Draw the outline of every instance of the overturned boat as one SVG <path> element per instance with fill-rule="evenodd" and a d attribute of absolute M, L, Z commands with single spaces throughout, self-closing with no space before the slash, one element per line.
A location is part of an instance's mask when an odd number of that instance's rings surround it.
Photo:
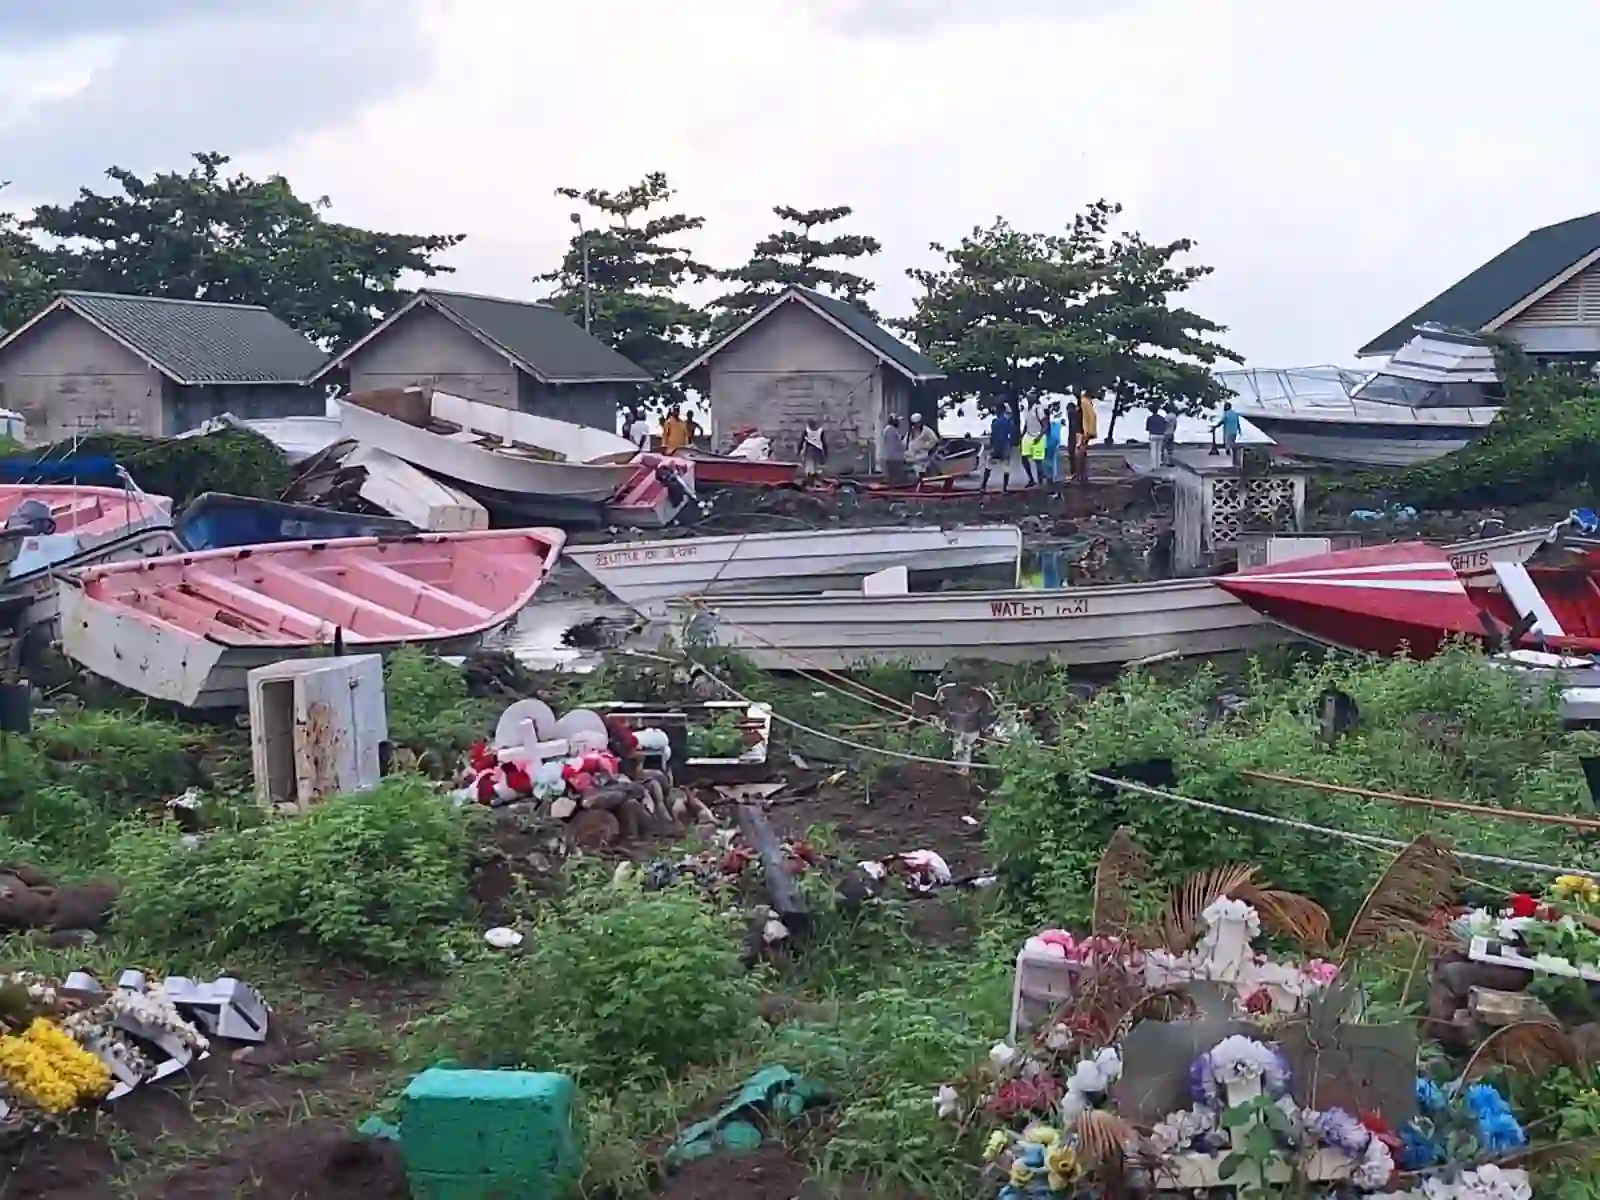
<path fill-rule="evenodd" d="M 154 698 L 193 708 L 239 707 L 245 705 L 248 670 L 281 660 L 334 652 L 385 653 L 401 645 L 419 645 L 440 653 L 460 653 L 509 621 L 530 602 L 556 561 L 566 536 L 555 528 L 420 535 L 392 540 L 361 538 L 191 553 L 89 569 L 58 581 L 62 647 L 67 656 L 95 673 Z"/>
<path fill-rule="evenodd" d="M 832 529 L 569 546 L 565 554 L 617 598 L 646 615 L 661 615 L 668 600 L 691 595 L 811 593 L 857 585 L 866 577 L 889 567 L 904 565 L 915 576 L 942 576 L 969 569 L 1011 566 L 1013 581 L 1021 559 L 1022 534 L 1015 525 L 980 525 L 945 529 L 935 526 Z"/>
<path fill-rule="evenodd" d="M 1379 371 L 1354 386 L 1345 398 L 1319 396 L 1270 398 L 1240 395 L 1233 408 L 1276 442 L 1281 451 L 1294 457 L 1360 466 L 1403 467 L 1454 452 L 1480 436 L 1497 416 L 1504 394 L 1492 347 L 1481 338 L 1430 324 L 1418 327 L 1417 332 Z"/>
<path fill-rule="evenodd" d="M 344 512 L 310 505 L 270 501 L 209 491 L 191 501 L 173 523 L 174 532 L 188 550 L 199 551 L 288 542 L 361 537 L 405 537 L 419 532 L 409 523 L 394 517 Z"/>

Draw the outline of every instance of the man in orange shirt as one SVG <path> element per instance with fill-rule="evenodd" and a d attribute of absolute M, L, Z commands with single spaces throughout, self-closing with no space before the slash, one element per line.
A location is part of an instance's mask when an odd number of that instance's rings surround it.
<path fill-rule="evenodd" d="M 674 406 L 662 426 L 661 436 L 662 452 L 668 456 L 675 455 L 688 446 L 691 440 L 689 429 L 678 406 Z"/>
<path fill-rule="evenodd" d="M 1089 445 L 1098 433 L 1098 417 L 1094 402 L 1087 391 L 1082 391 L 1078 400 L 1080 412 L 1081 434 L 1077 464 L 1077 475 L 1079 482 L 1086 483 Z"/>

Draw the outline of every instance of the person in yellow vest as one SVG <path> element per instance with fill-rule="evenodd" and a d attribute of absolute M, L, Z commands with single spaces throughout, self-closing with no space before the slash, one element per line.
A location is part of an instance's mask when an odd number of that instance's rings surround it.
<path fill-rule="evenodd" d="M 1098 433 L 1098 416 L 1093 400 L 1088 391 L 1082 391 L 1078 399 L 1082 431 L 1078 449 L 1077 474 L 1079 482 L 1087 482 L 1088 453 L 1090 444 Z"/>
<path fill-rule="evenodd" d="M 662 453 L 670 456 L 676 454 L 689 445 L 691 439 L 688 424 L 684 419 L 680 407 L 674 406 L 662 425 L 661 436 Z"/>

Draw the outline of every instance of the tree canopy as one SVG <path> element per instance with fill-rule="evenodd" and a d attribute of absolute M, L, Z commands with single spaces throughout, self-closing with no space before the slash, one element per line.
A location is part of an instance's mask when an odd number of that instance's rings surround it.
<path fill-rule="evenodd" d="M 408 271 L 428 278 L 450 270 L 433 259 L 462 240 L 461 236 L 380 233 L 325 220 L 329 199 L 302 200 L 281 175 L 256 180 L 242 174 L 222 175 L 229 157 L 213 152 L 193 155 L 197 165 L 186 172 L 161 172 L 146 179 L 118 166 L 105 172 L 121 189 L 104 195 L 84 187 L 70 205 L 42 205 L 17 227 L 26 235 L 45 235 L 47 242 L 31 241 L 28 253 L 41 285 L 31 294 L 34 306 L 50 292 L 67 288 L 262 305 L 308 336 L 328 344 L 347 342 L 364 334 L 409 297 L 398 281 Z"/>
<path fill-rule="evenodd" d="M 556 285 L 550 300 L 577 322 L 585 319 L 583 255 L 587 243 L 592 334 L 659 379 L 669 375 L 688 360 L 710 323 L 706 312 L 676 295 L 681 286 L 711 278 L 714 269 L 696 260 L 677 239 L 704 226 L 704 218 L 675 212 L 651 213 L 669 203 L 675 194 L 664 173 L 654 172 L 622 190 L 559 188 L 555 194 L 577 201 L 603 215 L 600 227 L 581 226 L 571 239 L 558 269 L 535 277 L 537 281 Z"/>
<path fill-rule="evenodd" d="M 987 409 L 1000 394 L 1029 395 L 1115 392 L 1115 413 L 1104 434 L 1109 438 L 1117 416 L 1130 407 L 1172 404 L 1186 414 L 1206 410 L 1225 396 L 1209 369 L 1220 359 L 1243 361 L 1215 339 L 1225 328 L 1187 309 L 1172 302 L 1213 268 L 1174 262 L 1193 247 L 1188 239 L 1152 244 L 1136 232 L 1113 235 L 1111 228 L 1122 207 L 1102 201 L 1089 205 L 1062 235 L 1021 232 L 1000 218 L 987 228 L 976 228 L 956 246 L 932 245 L 946 260 L 939 269 L 913 269 L 907 273 L 923 287 L 910 318 L 896 323 L 942 366 L 951 380 L 951 403 L 971 399 Z"/>
<path fill-rule="evenodd" d="M 821 235 L 821 230 L 851 216 L 854 210 L 849 206 L 804 210 L 782 205 L 772 208 L 775 215 L 796 228 L 784 228 L 766 236 L 755 245 L 750 260 L 741 267 L 716 272 L 718 280 L 740 286 L 710 303 L 717 314 L 716 323 L 719 330 L 733 329 L 790 284 L 820 290 L 854 304 L 869 316 L 878 317 L 865 298 L 876 287 L 873 282 L 840 266 L 828 265 L 830 261 L 848 262 L 880 253 L 882 246 L 876 238 L 858 234 Z"/>

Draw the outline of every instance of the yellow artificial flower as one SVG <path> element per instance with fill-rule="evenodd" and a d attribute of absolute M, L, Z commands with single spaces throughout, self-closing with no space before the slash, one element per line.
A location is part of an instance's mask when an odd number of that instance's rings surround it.
<path fill-rule="evenodd" d="M 1009 1172 L 1009 1180 L 1014 1186 L 1023 1187 L 1027 1185 L 1033 1177 L 1034 1171 L 1019 1159 L 1011 1164 Z"/>
<path fill-rule="evenodd" d="M 44 1049 L 59 1073 L 72 1085 L 79 1100 L 102 1097 L 111 1087 L 111 1075 L 109 1069 L 99 1057 L 83 1047 L 53 1021 L 42 1017 L 35 1018 L 24 1035 L 25 1039 Z"/>
<path fill-rule="evenodd" d="M 1064 1191 L 1076 1181 L 1080 1173 L 1080 1165 L 1076 1154 L 1070 1147 L 1063 1145 L 1056 1145 L 1046 1153 L 1047 1184 L 1051 1191 Z"/>
<path fill-rule="evenodd" d="M 1558 899 L 1569 900 L 1583 895 L 1590 883 L 1585 877 L 1574 875 L 1564 875 L 1556 878 L 1551 890 Z"/>
<path fill-rule="evenodd" d="M 991 1162 L 997 1159 L 1004 1151 L 1010 1143 L 1012 1137 L 1007 1130 L 993 1130 L 989 1136 L 984 1146 L 983 1157 L 986 1162 Z"/>
<path fill-rule="evenodd" d="M 0 1035 L 0 1074 L 18 1100 L 51 1113 L 61 1113 L 76 1107 L 83 1099 L 101 1097 L 110 1087 L 110 1072 L 98 1058 L 81 1047 L 55 1023 L 45 1018 L 36 1018 L 22 1036 Z"/>
<path fill-rule="evenodd" d="M 1023 1141 L 1029 1143 L 1048 1147 L 1056 1144 L 1059 1140 L 1060 1135 L 1056 1129 L 1042 1124 L 1030 1126 L 1023 1134 Z"/>

